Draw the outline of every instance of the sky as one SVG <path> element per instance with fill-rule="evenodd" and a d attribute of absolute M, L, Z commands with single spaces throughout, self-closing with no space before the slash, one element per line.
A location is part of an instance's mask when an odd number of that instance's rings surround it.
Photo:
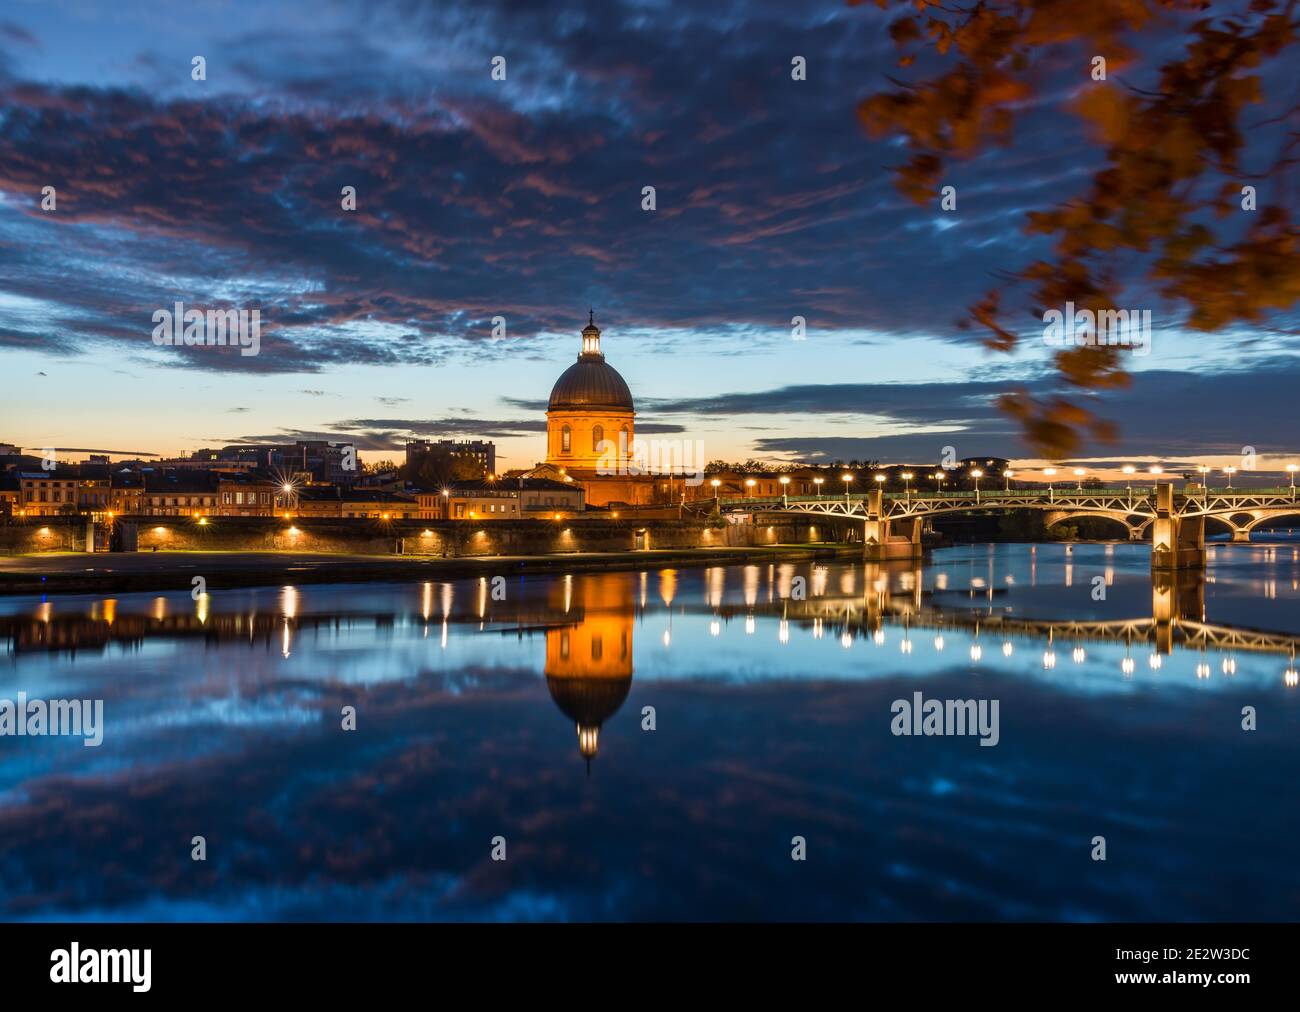
<path fill-rule="evenodd" d="M 1097 151 L 1060 107 L 1087 78 L 1049 89 L 1027 109 L 1013 143 L 953 167 L 957 211 L 914 205 L 895 191 L 890 170 L 905 157 L 896 140 L 867 138 L 854 107 L 899 71 L 886 27 L 893 13 L 835 2 L 612 0 L 558 4 L 503 0 L 276 3 L 12 0 L 0 11 L 0 348 L 6 381 L 0 442 L 174 455 L 207 446 L 312 437 L 355 441 L 367 459 L 398 458 L 407 437 L 493 438 L 502 470 L 543 459 L 545 402 L 553 381 L 576 356 L 590 306 L 603 332 L 603 350 L 633 390 L 640 435 L 701 441 L 707 459 L 938 461 L 946 451 L 1027 460 L 1015 426 L 992 403 L 1008 387 L 1048 388 L 1048 347 L 1029 339 L 1014 356 L 991 352 L 957 321 L 1002 273 L 1048 251 L 1021 231 L 1023 215 L 1085 188 Z M 1133 387 L 1103 398 L 1099 411 L 1120 425 L 1120 444 L 1092 447 L 1081 457 L 1101 467 L 1131 461 L 1234 463 L 1252 446 L 1262 468 L 1300 458 L 1294 314 L 1274 328 L 1199 335 L 1181 328 L 1176 313 L 1154 301 L 1151 355 L 1132 357 Z M 258 308 L 262 319 L 261 350 L 155 347 L 153 314 L 181 302 L 188 308 Z M 793 57 L 806 59 L 806 80 L 791 79 Z M 41 208 L 43 187 L 55 187 L 56 209 Z M 655 187 L 655 210 L 643 210 L 643 187 Z M 192 79 L 194 57 L 204 57 L 206 79 Z M 808 321 L 802 340 L 791 335 L 794 316 Z M 505 80 L 493 79 L 493 58 L 504 57 Z M 350 185 L 357 209 L 341 207 Z"/>

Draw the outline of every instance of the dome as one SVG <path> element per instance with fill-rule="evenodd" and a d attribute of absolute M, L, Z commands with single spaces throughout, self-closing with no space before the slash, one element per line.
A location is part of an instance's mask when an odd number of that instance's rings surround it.
<path fill-rule="evenodd" d="M 557 677 L 548 675 L 546 679 L 548 691 L 561 712 L 580 726 L 598 726 L 619 710 L 629 693 L 632 680 L 630 676 L 623 678 L 589 678 Z"/>
<path fill-rule="evenodd" d="M 632 412 L 634 408 L 631 392 L 621 375 L 603 359 L 584 355 L 561 375 L 551 391 L 548 410 L 571 408 L 611 408 Z"/>
<path fill-rule="evenodd" d="M 634 411 L 631 393 L 626 383 L 618 372 L 606 363 L 600 348 L 600 329 L 594 325 L 594 317 L 589 312 L 589 325 L 582 330 L 582 351 L 576 363 L 568 368 L 559 378 L 553 388 L 549 399 L 548 410 L 572 408 L 583 409 L 599 408 Z"/>

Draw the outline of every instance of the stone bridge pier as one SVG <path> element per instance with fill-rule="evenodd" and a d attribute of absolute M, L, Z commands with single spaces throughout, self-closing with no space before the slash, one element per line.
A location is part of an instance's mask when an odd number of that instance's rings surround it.
<path fill-rule="evenodd" d="M 922 555 L 921 537 L 924 525 L 924 518 L 919 516 L 899 519 L 885 517 L 883 491 L 878 488 L 870 491 L 865 501 L 866 517 L 863 530 L 864 559 L 869 562 L 880 562 L 903 559 L 919 559 Z"/>
<path fill-rule="evenodd" d="M 1152 547 L 1151 564 L 1153 572 L 1173 572 L 1187 570 L 1203 571 L 1206 562 L 1204 516 L 1183 517 L 1178 514 L 1174 505 L 1174 488 L 1170 482 L 1156 484 L 1155 495 L 1155 518 L 1151 521 L 1152 533 Z"/>

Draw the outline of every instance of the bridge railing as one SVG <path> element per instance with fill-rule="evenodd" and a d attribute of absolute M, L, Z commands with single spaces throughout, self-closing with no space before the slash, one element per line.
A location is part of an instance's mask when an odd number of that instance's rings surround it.
<path fill-rule="evenodd" d="M 1151 485 L 1122 485 L 1086 486 L 1081 490 L 1073 483 L 1064 482 L 1051 488 L 1012 489 L 980 487 L 979 498 L 992 506 L 1000 499 L 1033 499 L 1050 500 L 1096 496 L 1130 496 L 1135 502 L 1153 497 L 1156 489 Z M 848 493 L 825 492 L 819 495 L 799 496 L 791 495 L 753 496 L 719 499 L 722 505 L 733 507 L 791 504 L 796 505 L 820 502 L 861 502 L 867 499 L 869 493 L 852 492 Z M 1246 499 L 1265 496 L 1287 497 L 1300 504 L 1300 490 L 1288 486 L 1243 488 L 1212 487 L 1189 492 L 1182 489 L 1175 489 L 1175 498 L 1200 499 L 1205 497 Z M 923 500 L 957 500 L 973 498 L 975 494 L 973 490 L 913 490 L 909 492 L 890 490 L 883 493 L 885 502 Z"/>

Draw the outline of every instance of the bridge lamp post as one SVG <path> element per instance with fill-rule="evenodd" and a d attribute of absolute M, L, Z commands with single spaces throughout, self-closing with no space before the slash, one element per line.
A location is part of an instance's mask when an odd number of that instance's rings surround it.
<path fill-rule="evenodd" d="M 710 483 L 714 491 L 715 501 L 715 512 L 720 512 L 720 505 L 719 490 L 721 482 L 719 479 L 713 478 Z"/>
<path fill-rule="evenodd" d="M 790 479 L 788 476 L 781 476 L 779 480 L 782 487 L 782 493 L 783 507 L 788 506 L 788 500 L 787 496 Z"/>
<path fill-rule="evenodd" d="M 901 472 L 901 478 L 903 479 L 905 486 L 905 494 L 908 502 L 910 503 L 910 481 L 913 477 L 913 473 L 909 471 Z"/>
<path fill-rule="evenodd" d="M 821 486 L 824 482 L 824 478 L 819 477 L 812 479 L 816 489 L 817 498 L 821 500 L 822 494 Z"/>
<path fill-rule="evenodd" d="M 1005 482 L 1004 491 L 1009 494 L 1010 488 L 1010 480 L 1015 474 L 1015 470 L 1004 470 L 1004 476 Z"/>
<path fill-rule="evenodd" d="M 1057 469 L 1053 467 L 1043 468 L 1043 474 L 1048 478 L 1049 488 L 1049 501 L 1054 502 L 1054 484 L 1052 479 L 1057 472 Z"/>
<path fill-rule="evenodd" d="M 1289 464 L 1286 468 L 1290 475 L 1290 482 L 1291 496 L 1294 502 L 1296 496 L 1296 472 L 1300 467 L 1294 464 Z"/>
<path fill-rule="evenodd" d="M 877 483 L 878 487 L 883 490 L 883 484 L 886 480 L 886 476 L 882 474 L 875 474 L 874 479 Z"/>
<path fill-rule="evenodd" d="M 1224 472 L 1227 476 L 1227 487 L 1230 491 L 1232 487 L 1232 476 L 1235 472 L 1237 468 L 1229 466 L 1224 468 Z"/>
<path fill-rule="evenodd" d="M 1075 468 L 1073 472 L 1077 480 L 1077 489 L 1080 495 L 1082 493 L 1082 481 L 1083 477 L 1086 473 L 1086 470 L 1082 468 Z"/>
<path fill-rule="evenodd" d="M 745 484 L 747 491 L 747 498 L 753 498 L 753 489 L 756 483 L 754 479 L 746 479 Z"/>
<path fill-rule="evenodd" d="M 844 483 L 845 489 L 846 507 L 850 501 L 850 484 L 853 480 L 854 476 L 850 473 L 845 473 L 841 477 L 841 479 Z"/>
<path fill-rule="evenodd" d="M 943 471 L 936 471 L 932 476 L 937 483 L 939 495 L 942 495 L 943 483 L 945 479 L 945 475 Z"/>
<path fill-rule="evenodd" d="M 1132 507 L 1132 475 L 1136 472 L 1136 468 L 1132 465 L 1125 465 L 1122 470 L 1126 477 L 1126 483 L 1128 499 L 1128 505 L 1131 510 Z"/>
<path fill-rule="evenodd" d="M 977 468 L 971 470 L 970 473 L 974 481 L 974 488 L 976 503 L 978 504 L 980 501 L 979 487 L 978 483 L 983 474 L 982 470 Z"/>

